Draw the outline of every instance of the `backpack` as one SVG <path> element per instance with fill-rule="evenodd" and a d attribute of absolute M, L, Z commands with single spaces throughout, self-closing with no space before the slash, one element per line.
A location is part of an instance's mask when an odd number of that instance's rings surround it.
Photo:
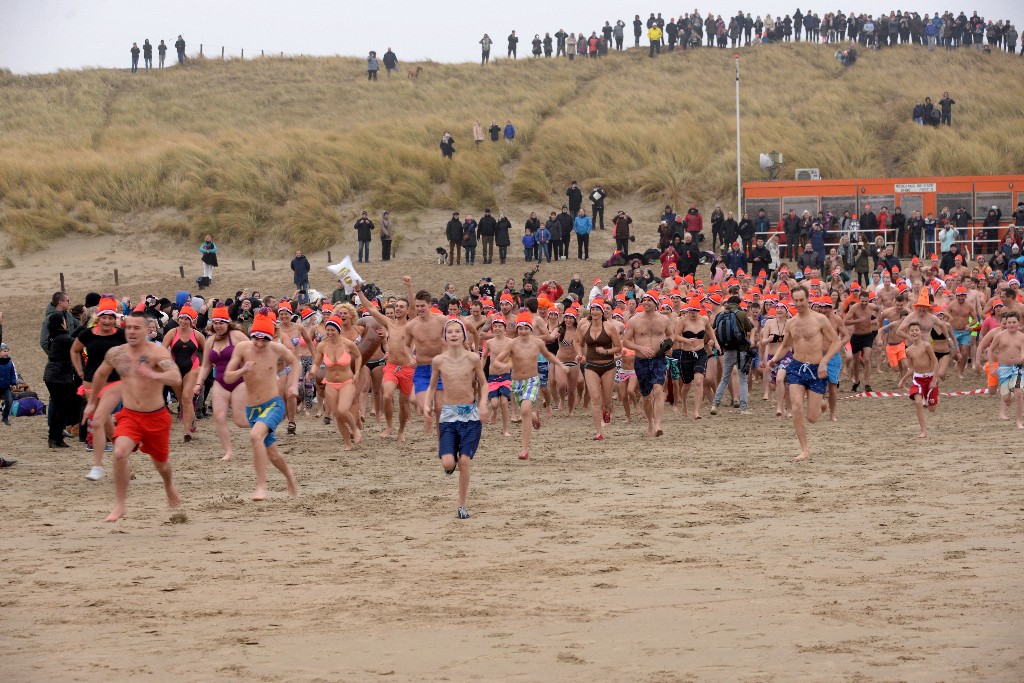
<path fill-rule="evenodd" d="M 37 398 L 29 397 L 25 397 L 12 402 L 11 409 L 11 415 L 16 417 L 27 416 L 31 416 L 41 414 L 45 414 L 46 410 L 45 404 Z"/>
<path fill-rule="evenodd" d="M 739 323 L 737 312 L 733 310 L 726 310 L 718 315 L 714 323 L 715 333 L 718 340 L 719 344 L 723 350 L 745 350 L 749 344 L 748 340 Z"/>

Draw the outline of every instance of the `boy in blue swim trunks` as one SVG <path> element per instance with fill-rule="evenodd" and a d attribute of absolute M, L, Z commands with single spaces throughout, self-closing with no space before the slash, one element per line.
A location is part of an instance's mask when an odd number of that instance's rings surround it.
<path fill-rule="evenodd" d="M 474 457 L 480 441 L 483 421 L 487 419 L 487 379 L 484 374 L 482 360 L 478 355 L 466 349 L 467 329 L 460 319 L 450 319 L 444 325 L 443 332 L 446 351 L 433 357 L 431 365 L 431 375 L 425 403 L 428 417 L 434 417 L 434 396 L 442 376 L 449 379 L 449 388 L 444 397 L 439 417 L 438 431 L 439 435 L 438 455 L 445 473 L 450 475 L 459 468 L 458 506 L 457 517 L 462 520 L 470 517 L 466 505 L 470 476 L 470 463 Z M 475 379 L 477 389 L 473 388 Z"/>
<path fill-rule="evenodd" d="M 843 353 L 839 351 L 827 362 L 828 384 L 828 409 L 830 413 L 830 421 L 837 422 L 837 407 L 838 391 L 843 363 Z M 819 310 L 828 319 L 840 340 L 840 349 L 844 347 L 850 336 L 848 330 L 842 317 L 834 312 L 834 305 L 830 296 L 821 296 L 818 301 Z"/>
<path fill-rule="evenodd" d="M 235 350 L 225 372 L 224 381 L 230 384 L 244 379 L 249 404 L 246 408 L 246 416 L 251 427 L 250 436 L 256 480 L 256 490 L 251 499 L 258 501 L 266 499 L 266 464 L 268 459 L 285 477 L 289 494 L 297 496 L 297 484 L 291 469 L 277 448 L 275 431 L 285 416 L 285 400 L 280 396 L 277 372 L 279 362 L 283 361 L 290 369 L 286 393 L 287 397 L 297 397 L 300 378 L 300 363 L 296 355 L 280 343 L 274 341 L 275 327 L 269 310 L 262 309 L 255 316 L 250 332 L 250 340 L 240 343 Z"/>
<path fill-rule="evenodd" d="M 793 357 L 787 369 L 786 379 L 793 411 L 794 427 L 801 450 L 793 461 L 803 461 L 810 457 L 805 419 L 814 424 L 822 413 L 822 398 L 828 384 L 827 362 L 840 350 L 840 339 L 828 318 L 810 309 L 807 289 L 798 285 L 791 291 L 796 314 L 786 325 L 783 340 L 767 367 L 775 366 L 792 349 Z M 804 406 L 805 396 L 807 400 L 806 412 Z"/>
<path fill-rule="evenodd" d="M 447 318 L 431 305 L 431 294 L 426 289 L 413 293 L 411 276 L 406 275 L 401 278 L 406 285 L 409 300 L 414 301 L 415 316 L 405 326 L 405 344 L 408 349 L 415 352 L 416 367 L 413 378 L 415 396 L 424 414 L 424 424 L 426 433 L 431 435 L 435 421 L 429 418 L 424 400 L 431 380 L 433 358 L 444 351 L 443 330 Z M 439 414 L 442 401 L 444 387 L 439 383 L 435 392 L 430 395 L 434 397 L 433 415 Z"/>

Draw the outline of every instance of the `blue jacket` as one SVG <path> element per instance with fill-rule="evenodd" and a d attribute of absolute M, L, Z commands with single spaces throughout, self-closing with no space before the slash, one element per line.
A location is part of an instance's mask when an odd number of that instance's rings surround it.
<path fill-rule="evenodd" d="M 4 362 L 0 362 L 0 389 L 7 389 L 17 384 L 17 376 L 13 361 L 9 358 Z"/>
<path fill-rule="evenodd" d="M 515 135 L 515 130 L 514 126 L 509 122 L 504 128 L 503 134 L 506 139 L 510 140 L 514 139 Z"/>
<path fill-rule="evenodd" d="M 741 270 L 747 271 L 747 263 L 744 252 L 740 251 L 733 251 L 731 248 L 726 254 L 724 259 L 726 268 L 733 271 L 734 274 Z"/>
<path fill-rule="evenodd" d="M 583 216 L 577 216 L 574 220 L 574 232 L 579 235 L 588 235 L 591 233 L 593 225 L 590 217 L 585 215 Z"/>

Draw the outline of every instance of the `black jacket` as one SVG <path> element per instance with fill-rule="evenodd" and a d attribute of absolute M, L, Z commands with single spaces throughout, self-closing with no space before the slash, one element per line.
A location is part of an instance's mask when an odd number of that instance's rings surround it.
<path fill-rule="evenodd" d="M 368 217 L 362 217 L 354 223 L 354 228 L 357 232 L 357 237 L 358 241 L 370 241 L 372 238 L 372 232 L 375 227 L 373 222 Z"/>
<path fill-rule="evenodd" d="M 575 215 L 578 211 L 582 204 L 583 196 L 582 198 L 582 193 L 578 186 L 571 186 L 565 193 L 568 199 L 568 203 L 571 215 Z"/>
<path fill-rule="evenodd" d="M 557 215 L 557 219 L 561 226 L 561 232 L 563 240 L 570 238 L 573 231 L 574 218 L 569 212 L 562 211 Z"/>
<path fill-rule="evenodd" d="M 723 241 L 727 244 L 730 244 L 737 240 L 739 233 L 739 227 L 737 222 L 733 218 L 728 218 L 723 221 L 721 228 L 721 233 Z"/>
<path fill-rule="evenodd" d="M 478 228 L 478 233 L 480 237 L 493 237 L 495 233 L 496 220 L 493 216 L 486 214 L 479 219 Z"/>
<path fill-rule="evenodd" d="M 907 216 L 901 212 L 899 213 L 894 213 L 890 218 L 891 227 L 900 234 L 905 230 L 907 223 Z"/>
<path fill-rule="evenodd" d="M 578 300 L 582 301 L 584 294 L 584 286 L 581 280 L 571 280 L 568 285 L 568 293 L 576 296 Z"/>
<path fill-rule="evenodd" d="M 68 333 L 64 332 L 49 339 L 47 358 L 47 363 L 44 370 L 43 377 L 44 382 L 54 384 L 73 384 L 75 380 L 75 374 L 71 359 L 71 347 L 74 341 Z"/>
<path fill-rule="evenodd" d="M 446 224 L 446 239 L 450 242 L 462 243 L 463 235 L 462 223 L 457 218 L 453 218 Z"/>
<path fill-rule="evenodd" d="M 510 236 L 511 224 L 508 218 L 500 218 L 495 225 L 495 245 L 501 247 L 506 247 L 510 246 Z"/>
<path fill-rule="evenodd" d="M 594 208 L 598 208 L 599 209 L 604 207 L 604 201 L 607 193 L 601 187 L 597 187 L 590 193 L 589 198 Z"/>
<path fill-rule="evenodd" d="M 701 251 L 698 244 L 694 241 L 689 244 L 683 244 L 680 249 L 677 249 L 679 256 L 678 267 L 682 275 L 690 275 L 696 272 L 701 256 Z"/>
<path fill-rule="evenodd" d="M 763 268 L 767 272 L 772 266 L 771 259 L 771 255 L 767 247 L 763 246 L 754 248 L 751 253 L 750 264 L 751 274 L 756 277 Z"/>

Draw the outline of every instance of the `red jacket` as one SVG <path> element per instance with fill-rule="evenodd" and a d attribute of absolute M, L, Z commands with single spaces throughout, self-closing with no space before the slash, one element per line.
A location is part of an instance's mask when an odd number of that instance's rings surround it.
<path fill-rule="evenodd" d="M 684 219 L 686 226 L 686 230 L 693 233 L 698 233 L 702 231 L 703 225 L 702 217 L 699 213 L 693 214 L 687 212 Z"/>

